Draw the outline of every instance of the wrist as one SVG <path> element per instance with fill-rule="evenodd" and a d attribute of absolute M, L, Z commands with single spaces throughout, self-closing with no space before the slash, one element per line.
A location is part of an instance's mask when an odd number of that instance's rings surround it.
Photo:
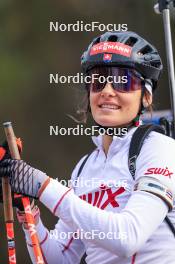
<path fill-rule="evenodd" d="M 39 199 L 41 195 L 46 188 L 50 182 L 50 177 L 48 177 L 44 182 L 40 188 L 38 192 L 38 197 Z"/>

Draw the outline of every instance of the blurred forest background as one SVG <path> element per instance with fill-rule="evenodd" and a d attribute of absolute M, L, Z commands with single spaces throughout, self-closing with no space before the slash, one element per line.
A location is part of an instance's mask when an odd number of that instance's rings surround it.
<path fill-rule="evenodd" d="M 164 66 L 164 71 L 161 78 L 159 90 L 155 96 L 155 109 L 170 109 L 170 102 L 166 69 L 166 63 L 164 37 L 162 19 L 161 15 L 156 15 L 153 10 L 154 0 L 124 0 L 91 0 L 87 1 L 77 0 L 64 0 L 63 2 L 54 0 L 33 0 L 29 1 L 15 0 L 0 0 L 0 117 L 1 123 L 12 120 L 16 135 L 22 138 L 24 146 L 22 158 L 35 167 L 41 169 L 56 178 L 63 179 L 68 179 L 74 167 L 82 155 L 84 155 L 94 148 L 90 137 L 85 136 L 49 136 L 49 126 L 72 127 L 74 123 L 66 114 L 75 114 L 79 96 L 82 92 L 81 85 L 63 84 L 49 84 L 49 73 L 58 73 L 62 75 L 74 75 L 80 71 L 80 57 L 82 53 L 94 37 L 102 33 L 98 31 L 92 32 L 49 32 L 49 21 L 68 24 L 81 20 L 85 23 L 96 21 L 106 24 L 110 23 L 117 24 L 121 23 L 128 24 L 128 29 L 139 33 L 156 46 L 160 52 Z M 31 263 L 24 241 L 24 235 L 16 220 L 15 227 L 17 254 L 17 263 Z M 3 214 L 3 208 L 0 204 L 0 263 L 8 263 L 5 229 Z M 52 216 L 50 212 L 40 204 L 43 222 L 49 229 L 53 229 L 57 221 L 56 217 Z M 0 140 L 4 141 L 4 132 L 1 125 Z M 173 19 L 173 29 L 175 24 Z"/>

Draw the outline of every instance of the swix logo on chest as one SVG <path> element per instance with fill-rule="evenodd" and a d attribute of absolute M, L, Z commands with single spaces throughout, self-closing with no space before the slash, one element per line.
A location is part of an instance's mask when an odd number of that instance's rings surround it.
<path fill-rule="evenodd" d="M 151 174 L 159 175 L 163 175 L 163 176 L 171 178 L 171 175 L 173 175 L 173 172 L 170 172 L 168 168 L 167 167 L 165 168 L 151 168 L 147 169 L 146 173 L 143 175 L 153 175 Z"/>
<path fill-rule="evenodd" d="M 113 208 L 118 207 L 119 207 L 119 203 L 117 201 L 117 196 L 118 196 L 125 192 L 125 188 L 123 187 L 118 188 L 117 190 L 113 192 L 111 188 L 106 187 L 105 185 L 101 185 L 100 188 L 100 190 L 95 192 L 96 193 L 90 193 L 79 196 L 82 199 L 86 201 L 94 206 L 95 206 L 103 210 L 109 205 L 111 205 Z"/>
<path fill-rule="evenodd" d="M 126 57 L 130 57 L 131 55 L 132 48 L 129 46 L 122 43 L 116 42 L 102 42 L 93 46 L 90 51 L 90 55 L 95 55 L 101 53 L 107 52 L 121 55 Z"/>

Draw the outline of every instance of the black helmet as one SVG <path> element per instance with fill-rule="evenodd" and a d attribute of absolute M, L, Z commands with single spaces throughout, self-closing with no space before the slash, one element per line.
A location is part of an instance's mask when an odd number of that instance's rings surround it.
<path fill-rule="evenodd" d="M 98 65 L 102 66 L 106 65 L 111 66 L 116 66 L 132 68 L 136 70 L 146 79 L 150 79 L 153 84 L 153 90 L 155 90 L 161 72 L 163 68 L 162 62 L 157 50 L 154 46 L 134 32 L 126 31 L 128 32 L 107 32 L 102 35 L 95 38 L 89 46 L 87 50 L 83 54 L 81 59 L 81 63 L 82 67 L 84 73 L 87 73 L 93 67 Z"/>

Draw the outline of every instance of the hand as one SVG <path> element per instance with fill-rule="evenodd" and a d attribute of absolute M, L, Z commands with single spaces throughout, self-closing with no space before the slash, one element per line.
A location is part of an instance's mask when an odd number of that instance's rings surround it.
<path fill-rule="evenodd" d="M 21 198 L 22 196 L 23 195 L 16 194 L 12 192 L 12 206 L 16 208 L 21 211 L 24 211 L 24 209 Z M 7 141 L 4 141 L 0 147 L 0 161 L 2 161 L 4 159 L 11 158 L 11 157 Z M 16 141 L 18 148 L 20 154 L 22 151 L 22 142 L 20 138 L 16 138 Z M 0 203 L 3 203 L 2 184 L 1 178 L 0 180 Z M 33 201 L 32 200 L 29 202 L 33 204 Z"/>
<path fill-rule="evenodd" d="M 34 218 L 34 222 L 36 226 L 37 225 L 39 221 L 40 217 L 40 211 L 38 207 L 38 205 L 37 207 L 34 203 L 34 198 L 31 203 L 31 208 L 32 214 Z M 22 226 L 26 229 L 28 229 L 29 228 L 25 213 L 24 211 L 21 211 L 17 209 L 16 211 L 17 215 L 18 222 L 24 225 Z"/>
<path fill-rule="evenodd" d="M 3 145 L 0 145 L 0 161 L 2 161 L 4 159 L 11 158 L 11 157 L 7 141 L 5 141 L 1 144 Z M 16 138 L 16 141 L 18 148 L 20 154 L 22 151 L 22 142 L 20 138 Z"/>
<path fill-rule="evenodd" d="M 24 209 L 21 199 L 22 195 L 12 193 L 12 206 L 15 207 L 21 211 L 24 211 Z M 3 199 L 2 188 L 2 182 L 0 178 L 0 203 L 3 203 Z"/>
<path fill-rule="evenodd" d="M 22 194 L 26 196 L 32 197 L 37 199 L 39 196 L 39 190 L 44 182 L 49 178 L 45 173 L 32 167 L 22 160 L 8 159 L 6 159 L 0 162 L 0 177 L 7 177 L 9 178 L 9 182 L 14 193 L 18 193 Z"/>

